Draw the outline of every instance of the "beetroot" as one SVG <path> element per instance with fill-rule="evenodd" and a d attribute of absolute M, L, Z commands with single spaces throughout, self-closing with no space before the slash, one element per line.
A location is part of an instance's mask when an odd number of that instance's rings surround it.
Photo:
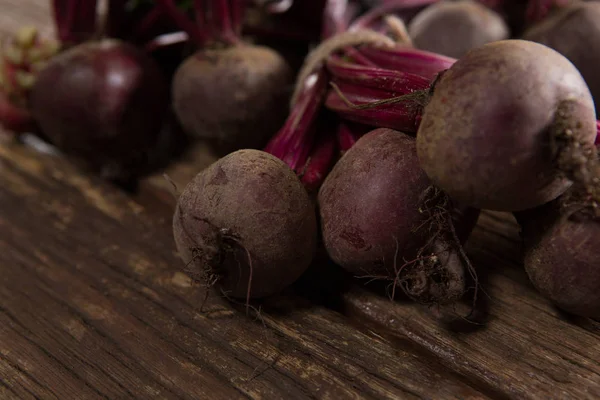
<path fill-rule="evenodd" d="M 596 133 L 596 121 L 592 97 L 581 75 L 568 60 L 555 51 L 543 45 L 521 40 L 509 40 L 491 43 L 469 52 L 442 75 L 433 89 L 433 95 L 425 108 L 417 136 L 417 147 L 420 164 L 432 181 L 456 200 L 469 206 L 505 211 L 516 211 L 535 207 L 552 200 L 564 192 L 571 184 L 565 177 L 584 182 L 590 191 L 598 193 L 597 184 L 588 179 L 590 166 L 597 162 L 597 157 L 592 148 Z"/>
<path fill-rule="evenodd" d="M 195 279 L 218 287 L 226 296 L 246 299 L 264 297 L 278 292 L 296 280 L 308 267 L 315 251 L 317 232 L 315 211 L 309 196 L 293 171 L 282 161 L 267 153 L 256 150 L 238 150 L 217 161 L 196 176 L 188 185 L 179 198 L 173 220 L 173 232 L 178 251 L 186 266 L 186 271 Z"/>
<path fill-rule="evenodd" d="M 532 283 L 540 292 L 560 308 L 570 313 L 585 317 L 600 318 L 600 265 L 598 261 L 600 245 L 600 218 L 597 207 L 571 188 L 568 192 L 549 204 L 516 215 L 521 224 L 525 247 L 525 268 Z"/>
<path fill-rule="evenodd" d="M 408 26 L 408 31 L 415 47 L 425 50 L 456 58 L 460 58 L 469 50 L 483 45 L 489 42 L 507 39 L 509 35 L 509 30 L 502 17 L 490 9 L 472 0 L 449 1 L 445 0 L 434 4 L 426 8 L 413 18 Z"/>
<path fill-rule="evenodd" d="M 595 2 L 585 3 L 578 2 L 559 10 L 525 32 L 522 38 L 543 44 L 552 48 L 562 54 L 572 62 L 581 73 L 587 83 L 596 102 L 596 112 L 598 113 L 600 101 L 600 77 L 598 73 L 600 66 L 600 26 L 598 22 L 600 18 L 600 3 Z"/>
<path fill-rule="evenodd" d="M 261 145 L 266 139 L 274 134 L 283 122 L 287 108 L 287 86 L 290 82 L 291 75 L 285 62 L 278 54 L 266 47 L 242 45 L 219 49 L 210 49 L 199 52 L 187 59 L 179 68 L 174 77 L 172 92 L 174 108 L 181 123 L 188 132 L 200 137 L 214 139 L 225 147 L 253 147 Z"/>
<path fill-rule="evenodd" d="M 423 171 L 418 167 L 415 140 L 405 134 L 388 129 L 377 129 L 360 138 L 352 148 L 346 152 L 325 180 L 318 195 L 324 244 L 330 257 L 338 264 L 357 277 L 389 280 L 400 287 L 413 299 L 425 302 L 447 303 L 458 299 L 465 291 L 465 268 L 460 253 L 460 240 L 465 240 L 474 224 L 477 214 L 474 210 L 455 209 L 451 201 L 433 186 Z M 460 229 L 454 229 L 454 222 Z M 453 213 L 457 218 L 453 223 Z"/>
<path fill-rule="evenodd" d="M 247 44 L 240 41 L 242 2 L 228 0 L 194 1 L 198 27 L 176 8 L 173 0 L 162 0 L 158 3 L 189 36 L 200 49 L 180 66 L 175 74 L 172 87 L 173 107 L 185 130 L 191 135 L 215 141 L 217 145 L 227 151 L 234 149 L 263 146 L 268 138 L 272 136 L 283 123 L 287 112 L 287 98 L 292 80 L 292 74 L 290 68 L 281 56 L 269 48 Z M 206 27 L 217 27 L 212 31 Z"/>
<path fill-rule="evenodd" d="M 31 93 L 31 112 L 43 131 L 58 148 L 81 161 L 108 179 L 128 179 L 144 172 L 148 165 L 148 153 L 156 145 L 163 121 L 167 113 L 168 93 L 162 74 L 153 60 L 133 46 L 117 40 L 106 39 L 98 41 L 83 43 L 69 49 L 54 57 L 39 74 Z"/>

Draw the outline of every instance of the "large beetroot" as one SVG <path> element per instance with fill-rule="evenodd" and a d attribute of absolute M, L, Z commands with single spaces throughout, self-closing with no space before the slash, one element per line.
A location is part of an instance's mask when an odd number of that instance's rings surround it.
<path fill-rule="evenodd" d="M 568 178 L 585 183 L 589 191 L 599 195 L 598 184 L 589 180 L 589 167 L 598 161 L 593 146 L 596 135 L 596 121 L 592 97 L 580 73 L 566 58 L 546 46 L 522 40 L 508 40 L 491 43 L 471 51 L 448 69 L 441 77 L 433 89 L 433 95 L 426 106 L 417 135 L 417 148 L 420 163 L 433 182 L 458 201 L 471 206 L 506 211 L 516 211 L 534 207 L 552 200 L 564 192 L 570 185 Z"/>
<path fill-rule="evenodd" d="M 418 166 L 414 139 L 402 133 L 388 129 L 377 129 L 360 138 L 352 148 L 346 152 L 327 177 L 318 195 L 324 244 L 331 258 L 349 272 L 358 277 L 388 279 L 401 288 L 411 297 L 419 301 L 444 303 L 456 300 L 463 294 L 465 287 L 465 269 L 461 255 L 459 241 L 466 239 L 478 214 L 471 209 L 462 215 L 443 193 L 433 187 L 425 174 Z M 458 218 L 453 219 L 452 215 L 455 211 Z M 453 227 L 456 221 L 458 226 L 458 231 Z"/>

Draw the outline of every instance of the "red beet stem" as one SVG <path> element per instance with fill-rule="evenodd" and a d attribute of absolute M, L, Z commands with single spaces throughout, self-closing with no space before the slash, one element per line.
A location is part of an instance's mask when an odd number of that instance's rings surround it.
<path fill-rule="evenodd" d="M 213 0 L 212 5 L 213 17 L 217 31 L 216 35 L 221 41 L 229 44 L 233 44 L 239 41 L 233 29 L 232 22 L 232 16 L 229 1 L 231 0 Z"/>
<path fill-rule="evenodd" d="M 358 8 L 356 3 L 350 3 L 349 0 L 328 0 L 323 13 L 323 18 L 321 38 L 323 40 L 348 30 L 351 20 L 357 16 L 360 10 Z M 351 58 L 357 63 L 363 65 L 374 66 L 376 65 L 359 52 L 353 47 L 348 47 L 343 50 L 347 56 Z"/>
<path fill-rule="evenodd" d="M 186 32 L 188 36 L 197 46 L 202 47 L 206 44 L 209 39 L 208 35 L 204 28 L 198 26 L 187 17 L 185 13 L 178 9 L 178 8 L 173 0 L 156 0 L 157 6 L 181 29 Z M 196 3 L 202 3 L 202 1 L 196 1 Z"/>
<path fill-rule="evenodd" d="M 161 18 L 163 14 L 161 7 L 158 5 L 156 5 L 138 22 L 134 28 L 131 36 L 133 40 L 140 39 L 144 37 L 147 37 L 148 33 Z"/>
<path fill-rule="evenodd" d="M 196 25 L 200 26 L 201 27 L 205 27 L 208 22 L 206 16 L 206 9 L 205 0 L 195 0 L 193 4 L 193 8 Z"/>
<path fill-rule="evenodd" d="M 425 89 L 430 86 L 430 80 L 421 76 L 394 70 L 380 68 L 354 64 L 343 61 L 340 57 L 332 56 L 327 60 L 327 68 L 331 75 L 341 81 L 381 90 L 389 93 L 388 97 L 411 93 L 415 91 Z"/>
<path fill-rule="evenodd" d="M 337 34 L 348 30 L 350 23 L 358 14 L 360 10 L 357 6 L 357 4 L 348 0 L 327 0 L 323 13 L 322 28 L 322 39 L 326 39 Z"/>
<path fill-rule="evenodd" d="M 314 140 L 315 130 L 315 124 L 327 90 L 327 85 L 328 79 L 324 70 L 321 70 L 312 74 L 305 80 L 303 90 L 300 94 L 296 103 L 292 109 L 284 125 L 280 130 L 269 142 L 265 148 L 265 151 L 281 159 L 293 170 L 300 175 L 306 164 L 311 151 Z"/>
<path fill-rule="evenodd" d="M 108 8 L 107 13 L 108 13 L 104 29 L 105 31 L 105 35 L 113 38 L 120 37 L 124 28 L 126 15 L 125 4 L 125 0 L 108 0 Z"/>
<path fill-rule="evenodd" d="M 598 121 L 597 122 L 597 136 L 595 142 L 596 145 L 599 145 L 600 143 L 600 120 Z"/>
<path fill-rule="evenodd" d="M 311 152 L 308 160 L 301 177 L 301 181 L 309 192 L 315 191 L 319 189 L 331 167 L 335 158 L 338 148 L 335 136 L 332 134 L 332 130 L 327 130 L 318 135 L 316 142 Z"/>
<path fill-rule="evenodd" d="M 338 146 L 342 154 L 349 150 L 358 140 L 362 136 L 374 128 L 371 127 L 345 121 L 340 123 L 336 132 Z"/>
<path fill-rule="evenodd" d="M 357 30 L 369 28 L 377 21 L 389 14 L 398 14 L 399 12 L 410 11 L 435 3 L 440 0 L 387 0 L 380 5 L 372 9 L 355 20 L 349 28 L 351 30 Z"/>
<path fill-rule="evenodd" d="M 378 47 L 365 46 L 359 50 L 363 55 L 373 62 L 378 66 L 382 68 L 418 75 L 430 79 L 434 79 L 440 72 L 449 68 L 456 62 L 456 59 L 439 55 L 434 53 L 411 48 L 399 47 L 389 49 Z"/>
<path fill-rule="evenodd" d="M 240 37 L 242 30 L 244 18 L 245 8 L 245 2 L 242 0 L 231 0 L 231 23 L 233 32 L 236 37 Z"/>
<path fill-rule="evenodd" d="M 422 99 L 427 97 L 424 91 L 418 93 L 412 90 L 405 93 L 397 92 L 393 95 L 383 90 L 370 88 L 363 85 L 333 80 L 337 90 L 330 90 L 324 103 L 328 109 L 336 113 L 345 119 L 375 127 L 383 127 L 414 134 L 417 132 L 421 119 L 423 104 L 420 104 L 417 97 L 400 100 L 398 96 L 411 95 L 421 95 Z M 398 101 L 387 104 L 374 105 L 373 103 L 384 101 L 386 102 L 395 97 Z M 367 106 L 366 108 L 356 108 L 362 105 Z"/>
<path fill-rule="evenodd" d="M 97 0 L 53 0 L 53 14 L 58 36 L 61 42 L 66 44 L 73 45 L 86 41 L 93 37 L 96 33 L 96 16 Z"/>
<path fill-rule="evenodd" d="M 344 50 L 346 57 L 350 58 L 355 64 L 366 66 L 377 67 L 377 65 L 361 53 L 357 49 L 353 47 L 350 47 L 345 49 Z"/>

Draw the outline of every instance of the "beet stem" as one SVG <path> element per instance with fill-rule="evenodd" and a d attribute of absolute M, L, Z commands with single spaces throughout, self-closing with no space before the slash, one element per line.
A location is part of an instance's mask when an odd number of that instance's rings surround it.
<path fill-rule="evenodd" d="M 404 94 L 408 94 L 412 92 L 429 88 L 431 84 L 428 79 L 415 74 L 407 73 L 375 67 L 354 64 L 344 61 L 339 57 L 333 56 L 327 60 L 327 69 L 333 77 L 346 82 L 360 84 L 375 89 L 379 89 L 389 93 Z"/>
<path fill-rule="evenodd" d="M 350 20 L 351 20 L 356 10 L 350 7 L 349 6 L 349 0 L 327 0 L 323 14 L 322 33 L 322 38 L 325 39 L 345 31 L 348 29 Z"/>
<path fill-rule="evenodd" d="M 244 0 L 231 0 L 231 23 L 233 32 L 236 37 L 240 37 L 242 30 L 244 18 L 245 8 Z"/>
<path fill-rule="evenodd" d="M 108 0 L 108 5 L 107 16 L 104 29 L 105 29 L 105 35 L 112 38 L 120 37 L 122 35 L 124 27 L 126 14 L 125 7 L 125 0 Z"/>
<path fill-rule="evenodd" d="M 141 20 L 135 27 L 131 36 L 132 40 L 139 39 L 145 37 L 155 24 L 159 21 L 163 14 L 161 7 L 159 5 L 155 5 Z"/>
<path fill-rule="evenodd" d="M 170 17 L 175 24 L 181 29 L 187 33 L 189 38 L 199 47 L 203 47 L 209 39 L 209 38 L 205 31 L 197 26 L 180 10 L 177 7 L 174 0 L 156 0 L 158 6 L 166 15 Z"/>
<path fill-rule="evenodd" d="M 344 49 L 345 54 L 349 57 L 356 63 L 360 65 L 366 66 L 377 67 L 377 65 L 372 61 L 365 56 L 359 51 L 355 48 L 351 47 L 348 47 Z"/>
<path fill-rule="evenodd" d="M 96 14 L 97 0 L 53 0 L 53 11 L 54 19 L 59 39 L 63 43 L 71 45 L 77 44 L 85 41 L 96 35 Z"/>
<path fill-rule="evenodd" d="M 369 132 L 366 130 L 363 132 L 359 132 L 351 128 L 347 122 L 341 122 L 338 127 L 336 133 L 339 150 L 343 153 L 349 150 L 358 140 L 364 133 Z"/>
<path fill-rule="evenodd" d="M 280 130 L 269 142 L 265 148 L 265 151 L 282 160 L 293 170 L 297 172 L 306 165 L 307 160 L 311 150 L 315 132 L 315 123 L 327 90 L 327 77 L 325 72 L 323 69 L 309 76 L 304 82 L 303 88 L 296 103 L 293 107 L 284 125 Z"/>
<path fill-rule="evenodd" d="M 440 0 L 389 0 L 378 6 L 372 9 L 355 20 L 349 28 L 350 31 L 356 31 L 369 28 L 376 21 L 389 14 L 398 13 L 398 12 L 412 9 L 429 5 L 435 3 Z"/>
<path fill-rule="evenodd" d="M 332 134 L 330 130 L 326 130 L 323 134 L 318 136 L 315 145 L 314 145 L 301 177 L 301 181 L 309 192 L 317 190 L 323 182 L 332 164 L 335 157 L 336 151 L 338 148 L 335 136 Z"/>
<path fill-rule="evenodd" d="M 229 1 L 231 0 L 213 0 L 213 17 L 218 31 L 217 35 L 221 41 L 230 44 L 234 44 L 240 41 L 233 30 L 232 21 L 232 16 Z"/>
<path fill-rule="evenodd" d="M 391 49 L 387 49 L 370 47 L 364 47 L 359 50 L 364 56 L 380 67 L 393 70 L 406 72 L 422 76 L 429 79 L 434 79 L 438 73 L 451 67 L 456 61 L 456 59 L 425 51 L 403 47 L 396 47 Z"/>
<path fill-rule="evenodd" d="M 296 102 L 306 78 L 321 67 L 324 62 L 329 57 L 336 52 L 345 48 L 365 44 L 370 44 L 374 46 L 382 46 L 393 47 L 395 43 L 388 37 L 382 34 L 372 31 L 365 30 L 357 32 L 345 32 L 332 37 L 324 41 L 307 56 L 298 76 L 297 84 L 291 101 L 292 106 Z"/>
<path fill-rule="evenodd" d="M 420 124 L 423 107 L 429 95 L 427 90 L 413 92 L 400 96 L 390 97 L 389 92 L 370 88 L 355 84 L 338 81 L 330 83 L 333 88 L 327 96 L 325 106 L 345 119 L 363 124 L 402 131 L 408 134 L 416 132 Z"/>

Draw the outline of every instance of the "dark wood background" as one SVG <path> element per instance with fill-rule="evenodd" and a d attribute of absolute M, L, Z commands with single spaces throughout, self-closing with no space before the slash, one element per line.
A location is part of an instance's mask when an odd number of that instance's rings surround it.
<path fill-rule="evenodd" d="M 0 144 L 0 399 L 240 399 L 382 399 L 439 398 L 476 399 L 600 399 L 600 329 L 596 322 L 564 316 L 534 291 L 522 269 L 518 228 L 510 215 L 484 212 L 467 248 L 480 273 L 483 289 L 478 306 L 481 325 L 441 317 L 465 313 L 467 306 L 441 310 L 389 299 L 359 286 L 325 261 L 318 261 L 300 282 L 281 295 L 262 302 L 259 311 L 246 315 L 244 307 L 226 302 L 213 293 L 204 304 L 205 290 L 179 271 L 181 265 L 174 248 L 170 225 L 174 201 L 171 188 L 159 174 L 143 181 L 141 193 L 134 198 L 82 171 L 59 156 L 45 155 L 7 140 Z M 0 0 L 0 32 L 6 33 L 25 23 L 34 22 L 49 32 L 46 0 Z M 214 158 L 203 147 L 195 147 L 189 156 L 166 170 L 179 187 Z"/>

